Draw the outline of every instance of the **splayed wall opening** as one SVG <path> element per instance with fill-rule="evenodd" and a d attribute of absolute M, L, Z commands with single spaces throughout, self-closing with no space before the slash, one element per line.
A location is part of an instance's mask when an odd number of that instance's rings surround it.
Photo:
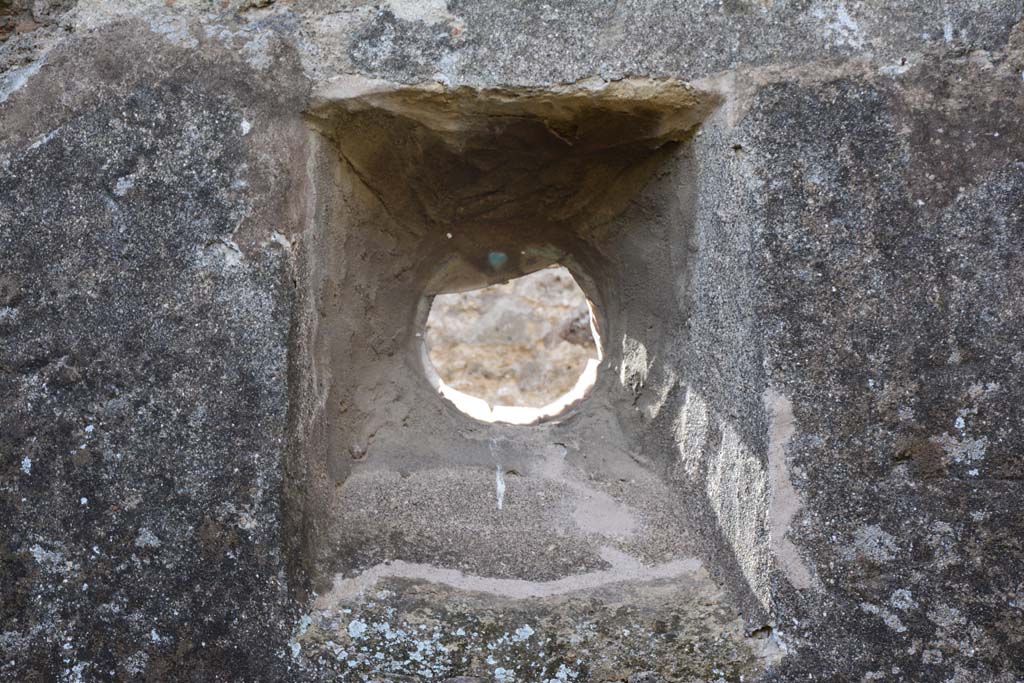
<path fill-rule="evenodd" d="M 692 152 L 694 130 L 715 106 L 716 96 L 673 82 L 640 79 L 531 89 L 448 88 L 436 83 L 409 86 L 342 76 L 314 95 L 310 113 L 309 226 L 301 245 L 305 315 L 296 322 L 294 444 L 287 503 L 298 548 L 317 593 L 314 641 L 368 654 L 345 663 L 347 675 L 388 681 L 388 676 L 448 678 L 467 675 L 492 680 L 497 670 L 515 671 L 516 680 L 565 680 L 621 680 L 640 675 L 703 680 L 724 666 L 733 681 L 764 668 L 759 644 L 746 637 L 739 607 L 758 599 L 746 585 L 762 576 L 759 496 L 747 496 L 757 461 L 737 461 L 750 449 L 741 434 L 723 431 L 700 411 L 700 391 L 689 392 L 690 369 L 703 360 L 690 338 L 687 278 L 699 253 L 693 231 L 699 176 Z M 590 393 L 545 419 L 498 420 L 488 405 L 489 420 L 476 419 L 439 396 L 425 337 L 432 302 L 546 270 L 564 265 L 592 303 L 602 347 Z M 403 642 L 377 636 L 403 620 L 430 623 L 438 657 L 428 663 L 411 660 Z M 660 624 L 677 621 L 672 642 L 654 637 Z M 723 633 L 738 658 L 714 654 Z M 708 570 L 738 586 L 728 598 Z M 515 643 L 514 653 L 495 650 L 493 643 Z M 582 643 L 578 633 L 604 634 Z"/>
<path fill-rule="evenodd" d="M 570 405 L 583 399 L 595 383 L 602 353 L 590 302 L 565 266 L 554 266 L 477 290 L 435 295 L 431 304 L 424 337 L 428 360 L 425 370 L 441 395 L 470 416 L 483 421 L 528 424 L 559 415 Z"/>

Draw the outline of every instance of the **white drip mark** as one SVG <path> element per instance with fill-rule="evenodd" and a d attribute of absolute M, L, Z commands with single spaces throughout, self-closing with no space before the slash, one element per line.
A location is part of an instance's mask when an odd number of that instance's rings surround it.
<path fill-rule="evenodd" d="M 609 569 L 587 572 L 547 581 L 534 581 L 522 579 L 502 579 L 464 574 L 458 570 L 426 564 L 419 564 L 396 560 L 374 566 L 353 577 L 335 576 L 332 589 L 316 599 L 316 609 L 328 609 L 372 591 L 379 581 L 390 577 L 425 581 L 471 592 L 484 593 L 516 599 L 556 596 L 628 582 L 641 582 L 669 579 L 700 571 L 703 564 L 695 558 L 683 558 L 656 565 L 646 565 L 627 554 L 610 547 L 601 547 L 600 556 L 608 565 Z"/>
<path fill-rule="evenodd" d="M 496 466 L 496 487 L 497 509 L 502 511 L 504 497 L 506 488 L 501 465 L 500 464 Z"/>

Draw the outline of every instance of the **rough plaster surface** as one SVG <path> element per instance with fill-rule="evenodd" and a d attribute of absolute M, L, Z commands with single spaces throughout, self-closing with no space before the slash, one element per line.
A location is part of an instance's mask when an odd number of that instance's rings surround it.
<path fill-rule="evenodd" d="M 0 654 L 2 680 L 374 680 L 377 656 L 402 666 L 428 658 L 431 676 L 474 676 L 484 680 L 769 680 L 1018 681 L 1023 675 L 1021 507 L 1024 172 L 1021 2 L 489 2 L 327 3 L 317 2 L 15 2 L 0 5 Z M 688 80 L 709 96 L 692 136 L 659 154 L 584 222 L 592 248 L 575 261 L 609 319 L 608 355 L 592 400 L 564 422 L 518 431 L 460 422 L 429 390 L 396 330 L 415 330 L 417 300 L 431 278 L 400 267 L 444 233 L 442 203 L 430 206 L 440 223 L 413 240 L 406 218 L 417 214 L 337 160 L 339 139 L 360 171 L 357 133 L 326 125 L 311 95 L 354 73 L 386 83 L 430 84 L 440 100 L 494 103 L 465 93 L 520 87 L 536 94 L 630 75 Z M 566 553 L 508 540 L 527 527 L 557 538 Z M 358 380 L 364 388 L 340 419 L 337 388 Z M 398 279 L 381 282 L 363 262 L 394 264 Z M 427 515 L 395 508 L 402 486 Z M 324 603 L 332 586 L 378 578 Z M 437 514 L 462 499 L 473 520 Z M 364 129 L 400 139 L 371 112 Z M 523 271 L 566 255 L 544 250 Z M 552 491 L 557 505 L 518 507 Z M 480 559 L 507 545 L 504 566 Z M 406 666 L 392 680 L 426 675 Z M 437 543 L 402 535 L 419 528 Z M 408 322 L 383 324 L 397 310 Z"/>

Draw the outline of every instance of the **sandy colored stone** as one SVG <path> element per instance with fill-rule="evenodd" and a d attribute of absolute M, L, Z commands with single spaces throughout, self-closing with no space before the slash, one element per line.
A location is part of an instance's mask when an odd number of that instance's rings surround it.
<path fill-rule="evenodd" d="M 441 378 L 455 389 L 486 400 L 493 405 L 512 405 L 543 407 L 567 392 L 576 384 L 589 358 L 597 358 L 597 350 L 590 328 L 590 314 L 585 295 L 564 267 L 546 269 L 500 284 L 477 290 L 435 296 L 427 324 L 427 342 L 430 358 Z"/>

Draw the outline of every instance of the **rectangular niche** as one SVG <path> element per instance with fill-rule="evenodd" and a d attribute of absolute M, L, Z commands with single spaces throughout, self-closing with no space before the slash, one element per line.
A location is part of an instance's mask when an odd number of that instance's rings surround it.
<path fill-rule="evenodd" d="M 508 638 L 552 637 L 564 648 L 564 666 L 580 658 L 555 624 L 592 618 L 611 626 L 623 605 L 635 611 L 638 633 L 676 610 L 690 611 L 686 638 L 696 645 L 711 634 L 728 633 L 737 654 L 707 660 L 742 674 L 763 666 L 763 644 L 744 635 L 743 620 L 697 558 L 706 530 L 694 527 L 680 484 L 674 425 L 686 396 L 675 360 L 680 356 L 686 315 L 679 283 L 687 268 L 695 189 L 689 138 L 719 100 L 678 82 L 641 79 L 542 88 L 451 89 L 435 83 L 408 86 L 345 75 L 317 89 L 310 108 L 309 222 L 300 251 L 303 303 L 296 325 L 292 477 L 287 506 L 297 560 L 318 596 L 314 607 L 323 624 L 348 624 L 309 641 L 341 643 L 382 652 L 376 662 L 355 660 L 357 674 L 426 675 L 422 672 L 386 668 L 406 660 L 400 637 L 378 641 L 383 617 L 365 599 L 368 591 L 389 596 L 388 614 L 431 618 L 446 645 L 429 665 L 430 676 L 486 675 L 487 638 L 479 634 L 497 612 L 520 614 Z M 482 420 L 458 409 L 429 376 L 423 337 L 432 297 L 499 284 L 556 265 L 567 268 L 591 304 L 604 348 L 589 393 L 536 420 Z M 518 651 L 503 654 L 521 681 L 556 678 L 551 661 Z M 586 666 L 624 666 L 635 646 L 613 640 L 586 646 L 604 654 Z M 686 647 L 648 653 L 666 672 L 688 666 Z M 606 605 L 589 618 L 580 604 L 601 595 Z M 462 660 L 444 660 L 441 651 L 458 651 Z"/>

